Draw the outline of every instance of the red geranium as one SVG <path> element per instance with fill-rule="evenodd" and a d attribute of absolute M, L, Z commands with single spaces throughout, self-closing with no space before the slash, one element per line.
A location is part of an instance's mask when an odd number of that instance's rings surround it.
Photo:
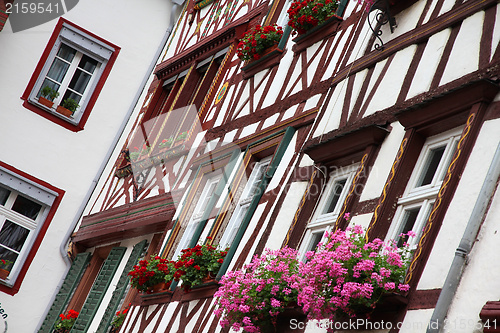
<path fill-rule="evenodd" d="M 182 285 L 186 292 L 188 291 L 194 286 L 202 284 L 204 279 L 210 276 L 215 276 L 218 272 L 223 262 L 224 258 L 227 254 L 227 251 L 220 250 L 209 244 L 202 245 L 197 245 L 192 248 L 183 249 L 175 265 L 177 271 L 174 275 L 174 279 L 183 281 Z"/>
<path fill-rule="evenodd" d="M 162 282 L 168 283 L 172 281 L 177 267 L 174 262 L 162 258 L 158 256 L 152 255 L 149 261 L 143 260 L 139 261 L 128 274 L 131 278 L 130 284 L 140 291 L 146 291 L 155 285 Z"/>
<path fill-rule="evenodd" d="M 274 25 L 263 26 L 257 25 L 256 27 L 244 33 L 244 34 L 241 38 L 236 52 L 239 58 L 243 60 L 255 60 L 259 59 L 266 49 L 278 43 L 283 33 L 282 27 Z"/>
<path fill-rule="evenodd" d="M 323 23 L 334 15 L 338 7 L 339 2 L 336 0 L 297 0 L 291 4 L 287 12 L 289 16 L 289 20 L 288 25 L 294 29 L 294 34 L 303 34 L 314 27 Z"/>

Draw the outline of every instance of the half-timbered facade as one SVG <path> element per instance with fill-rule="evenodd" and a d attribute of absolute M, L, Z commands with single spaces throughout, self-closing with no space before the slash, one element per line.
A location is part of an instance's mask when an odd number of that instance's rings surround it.
<path fill-rule="evenodd" d="M 139 11 L 132 1 L 0 1 L 0 94 L 2 102 L 0 111 L 0 239 L 0 332 L 36 332 L 40 328 L 71 265 L 75 250 L 67 244 L 106 166 L 105 162 L 112 156 L 143 88 L 149 86 L 150 73 L 166 43 L 172 5 L 166 0 L 151 1 Z M 56 110 L 68 98 L 75 100 L 79 106 L 71 113 L 64 115 Z M 41 92 L 46 86 L 58 92 L 44 104 Z M 58 319 L 59 312 L 52 319 Z"/>
<path fill-rule="evenodd" d="M 182 249 L 207 242 L 230 248 L 216 279 L 229 270 L 237 269 L 266 248 L 294 247 L 303 253 L 314 248 L 325 231 L 348 227 L 343 214 L 350 212 L 353 222 L 365 226 L 368 238 L 396 239 L 401 232 L 414 231 L 417 236 L 410 245 L 414 253 L 406 277 L 411 291 L 382 308 L 382 318 L 392 324 L 391 332 L 424 332 L 437 321 L 448 332 L 473 332 L 494 324 L 479 317 L 486 302 L 498 299 L 498 196 L 496 190 L 499 141 L 499 7 L 497 1 L 406 0 L 377 2 L 371 11 L 364 2 L 341 0 L 335 19 L 297 38 L 285 24 L 289 1 L 238 0 L 188 1 L 157 65 L 150 88 L 142 94 L 137 117 L 108 176 L 102 180 L 72 241 L 80 252 L 73 266 L 76 273 L 66 279 L 67 290 L 55 297 L 62 300 L 58 308 L 75 308 L 85 315 L 108 319 L 116 310 L 132 304 L 120 332 L 220 332 L 213 296 L 218 284 L 208 284 L 186 293 L 174 283 L 171 293 L 146 295 L 128 289 L 126 273 L 139 257 L 155 253 L 174 260 Z M 234 51 L 241 35 L 256 24 L 283 24 L 284 34 L 276 49 L 260 59 L 244 63 Z M 89 328 L 78 321 L 72 332 L 86 332 Z M 93 303 L 93 298 L 106 300 L 100 308 Z M 325 331 L 308 325 L 304 332 Z M 109 327 L 104 324 L 95 331 L 106 332 Z M 285 325 L 276 331 L 294 331 Z M 76 264 L 90 259 L 90 266 Z"/>

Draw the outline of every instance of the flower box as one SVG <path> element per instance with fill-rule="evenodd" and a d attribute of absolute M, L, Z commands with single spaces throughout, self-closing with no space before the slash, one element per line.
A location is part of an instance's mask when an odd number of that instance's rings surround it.
<path fill-rule="evenodd" d="M 243 72 L 243 78 L 247 79 L 251 77 L 257 73 L 265 69 L 272 67 L 280 63 L 281 56 L 285 50 L 279 48 L 277 43 L 266 50 L 262 55 L 260 59 L 250 61 L 248 64 L 241 68 Z"/>
<path fill-rule="evenodd" d="M 296 43 L 292 48 L 293 52 L 299 52 L 303 50 L 321 40 L 325 39 L 334 34 L 339 30 L 339 27 L 343 20 L 343 18 L 334 14 L 332 17 L 331 17 L 322 24 L 315 27 L 303 34 L 299 35 L 292 40 Z"/>
<path fill-rule="evenodd" d="M 41 104 L 49 108 L 53 108 L 52 107 L 54 103 L 50 100 L 46 98 L 41 96 L 38 101 Z"/>
<path fill-rule="evenodd" d="M 4 280 L 7 279 L 7 278 L 10 273 L 10 271 L 4 269 L 0 269 L 0 279 Z"/>
<path fill-rule="evenodd" d="M 70 110 L 60 105 L 59 105 L 56 110 L 59 113 L 67 117 L 69 117 L 73 115 L 73 112 Z"/>

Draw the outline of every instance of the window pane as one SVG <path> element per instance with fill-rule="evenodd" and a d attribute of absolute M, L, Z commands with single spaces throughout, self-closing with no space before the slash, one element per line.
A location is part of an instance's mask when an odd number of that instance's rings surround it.
<path fill-rule="evenodd" d="M 452 148 L 449 155 L 447 156 L 451 156 L 452 159 L 454 155 L 458 145 L 458 141 L 456 141 L 452 144 Z M 444 172 L 440 175 L 440 179 L 438 180 L 442 181 L 443 180 L 445 175 L 446 175 L 446 172 Z M 445 167 L 448 168 L 450 163 L 451 163 L 451 158 Z"/>
<path fill-rule="evenodd" d="M 321 240 L 324 232 L 318 232 L 312 234 L 311 240 L 307 248 L 306 247 L 306 252 L 311 251 L 315 251 L 317 246 Z"/>
<path fill-rule="evenodd" d="M 11 192 L 8 189 L 0 187 L 0 205 L 5 205 L 6 202 Z"/>
<path fill-rule="evenodd" d="M 86 55 L 83 55 L 78 66 L 80 68 L 92 74 L 97 66 L 98 62 L 97 60 L 91 58 Z"/>
<path fill-rule="evenodd" d="M 18 195 L 12 207 L 12 210 L 17 212 L 33 220 L 35 220 L 37 217 L 40 211 L 42 206 L 39 204 L 20 195 Z"/>
<path fill-rule="evenodd" d="M 62 59 L 55 58 L 48 72 L 47 77 L 51 78 L 53 80 L 59 82 L 57 83 L 61 83 L 65 76 L 69 67 L 69 64 L 61 60 Z"/>
<path fill-rule="evenodd" d="M 68 89 L 65 93 L 62 100 L 64 101 L 65 100 L 69 98 L 73 99 L 74 100 L 79 104 L 82 97 L 82 96 Z"/>
<path fill-rule="evenodd" d="M 417 188 L 418 187 L 430 184 L 435 174 L 445 150 L 446 146 L 442 146 L 444 147 L 439 147 L 431 150 L 429 156 L 428 156 L 422 172 L 421 177 L 417 184 Z"/>
<path fill-rule="evenodd" d="M 1 246 L 0 247 L 0 259 L 7 260 L 11 262 L 10 264 L 2 268 L 10 271 L 11 271 L 14 264 L 17 259 L 18 255 L 18 254 L 5 248 Z"/>
<path fill-rule="evenodd" d="M 328 203 L 325 207 L 325 209 L 322 214 L 325 214 L 330 213 L 334 211 L 338 203 L 339 199 L 346 184 L 347 179 L 343 179 L 343 180 L 338 181 L 334 184 Z"/>
<path fill-rule="evenodd" d="M 402 233 L 406 234 L 408 231 L 412 230 L 417 218 L 419 212 L 421 207 L 418 207 L 406 210 L 405 209 L 404 216 L 402 222 L 402 228 L 400 232 L 400 234 Z M 402 248 L 404 241 L 403 239 L 399 239 L 397 246 Z"/>
<path fill-rule="evenodd" d="M 8 220 L 6 220 L 0 232 L 0 244 L 5 246 L 15 251 L 20 251 L 26 240 L 29 234 L 29 230 L 18 225 Z"/>
<path fill-rule="evenodd" d="M 61 45 L 58 51 L 57 56 L 69 62 L 71 62 L 73 59 L 76 53 L 76 50 L 72 48 L 65 44 L 61 44 Z"/>
<path fill-rule="evenodd" d="M 79 69 L 77 69 L 75 73 L 70 82 L 69 87 L 70 88 L 82 94 L 85 90 L 90 80 L 91 76 L 87 73 L 86 73 Z"/>

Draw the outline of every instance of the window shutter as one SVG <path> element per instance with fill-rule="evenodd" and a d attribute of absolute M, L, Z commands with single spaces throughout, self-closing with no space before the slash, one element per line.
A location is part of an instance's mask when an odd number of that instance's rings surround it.
<path fill-rule="evenodd" d="M 147 242 L 148 241 L 144 240 L 139 243 L 135 245 L 130 256 L 122 273 L 118 283 L 114 291 L 111 299 L 107 307 L 104 315 L 96 332 L 97 333 L 105 333 L 108 329 L 120 304 L 128 284 L 128 273 L 137 262 L 146 248 Z"/>
<path fill-rule="evenodd" d="M 111 251 L 103 265 L 92 287 L 80 313 L 70 333 L 86 333 L 97 310 L 106 292 L 126 250 L 126 247 L 114 247 Z"/>
<path fill-rule="evenodd" d="M 59 316 L 64 310 L 73 292 L 80 280 L 86 268 L 91 256 L 91 253 L 85 252 L 77 255 L 69 270 L 63 283 L 41 327 L 37 333 L 47 333 L 52 332 L 53 327 Z"/>

